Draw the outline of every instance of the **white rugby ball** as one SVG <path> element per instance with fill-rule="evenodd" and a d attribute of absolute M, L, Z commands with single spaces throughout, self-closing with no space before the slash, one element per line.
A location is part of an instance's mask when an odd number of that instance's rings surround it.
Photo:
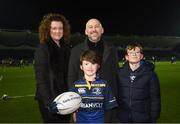
<path fill-rule="evenodd" d="M 72 113 L 78 109 L 79 108 L 82 101 L 82 99 L 80 95 L 74 92 L 65 92 L 57 96 L 54 100 L 55 103 L 56 101 L 58 110 L 59 111 L 58 114 L 64 115 Z"/>

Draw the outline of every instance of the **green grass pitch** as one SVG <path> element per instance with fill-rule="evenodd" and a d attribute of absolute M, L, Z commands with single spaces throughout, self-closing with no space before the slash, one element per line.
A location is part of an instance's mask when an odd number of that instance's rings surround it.
<path fill-rule="evenodd" d="M 35 91 L 35 82 L 34 71 L 32 66 L 28 66 L 28 67 L 21 68 L 17 67 L 0 67 L 0 95 L 1 97 L 4 93 L 11 97 L 16 96 L 26 96 L 24 97 L 20 97 L 8 99 L 5 101 L 1 99 L 0 102 L 0 123 L 37 123 L 42 122 L 37 103 L 32 95 L 34 95 Z M 166 123 L 169 123 L 174 122 L 172 123 L 180 122 L 180 99 L 179 95 L 180 93 L 180 62 L 175 63 L 177 64 L 172 64 L 169 62 L 157 62 L 155 63 L 156 67 L 156 71 L 158 75 L 160 80 L 161 90 L 161 103 L 162 107 L 160 119 L 159 118 L 158 122 Z"/>
<path fill-rule="evenodd" d="M 8 99 L 6 101 L 0 100 L 0 122 L 7 123 L 7 122 L 14 123 L 23 123 L 42 122 L 37 103 L 36 102 L 33 96 L 31 96 L 35 94 L 35 82 L 34 71 L 32 66 L 28 66 L 28 67 L 21 68 L 17 67 L 1 67 L 0 70 L 0 75 L 2 79 L 0 81 L 0 96 L 3 96 L 1 95 L 6 94 L 11 97 L 16 96 L 23 96 L 30 95 L 30 96 L 24 97 L 20 97 L 16 98 Z M 2 77 L 3 75 L 3 79 Z"/>

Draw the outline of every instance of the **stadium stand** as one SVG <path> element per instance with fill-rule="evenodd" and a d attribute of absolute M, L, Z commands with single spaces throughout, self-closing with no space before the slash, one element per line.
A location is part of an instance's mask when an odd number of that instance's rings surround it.
<path fill-rule="evenodd" d="M 129 36 L 115 35 L 105 35 L 104 37 L 105 41 L 110 42 L 114 44 L 119 47 L 119 51 L 118 55 L 121 60 L 124 56 L 124 50 L 127 44 L 130 42 L 134 41 L 139 42 L 143 45 L 144 49 L 144 53 L 147 59 L 151 59 L 152 56 L 154 56 L 159 60 L 168 60 L 172 57 L 170 56 L 176 56 L 178 60 L 179 58 L 180 60 L 180 37 L 157 36 L 141 36 L 133 35 Z M 33 63 L 34 51 L 39 42 L 38 37 L 38 33 L 34 31 L 26 30 L 16 30 L 4 29 L 0 29 L 0 59 L 2 64 L 2 60 L 12 60 L 19 61 L 23 60 L 27 62 L 28 63 Z M 71 34 L 71 39 L 73 47 L 74 46 L 79 43 L 84 41 L 85 37 L 85 36 L 79 33 Z"/>

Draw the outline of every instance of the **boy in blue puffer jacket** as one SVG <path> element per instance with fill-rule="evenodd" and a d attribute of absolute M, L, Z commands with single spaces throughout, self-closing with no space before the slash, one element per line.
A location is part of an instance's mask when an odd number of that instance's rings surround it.
<path fill-rule="evenodd" d="M 119 105 L 118 114 L 117 114 L 119 122 L 127 122 L 131 123 L 146 122 L 156 122 L 160 115 L 161 106 L 160 93 L 160 87 L 159 80 L 155 72 L 154 71 L 154 65 L 151 63 L 144 60 L 143 59 L 143 54 L 142 47 L 140 44 L 136 43 L 130 43 L 126 48 L 126 53 L 125 57 L 127 61 L 121 69 L 119 70 L 118 75 L 118 96 L 117 100 Z"/>

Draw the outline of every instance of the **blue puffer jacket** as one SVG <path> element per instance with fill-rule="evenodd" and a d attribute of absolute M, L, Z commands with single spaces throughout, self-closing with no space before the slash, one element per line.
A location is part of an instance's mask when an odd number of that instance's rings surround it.
<path fill-rule="evenodd" d="M 119 105 L 118 118 L 119 122 L 155 122 L 159 116 L 160 114 L 160 110 L 161 106 L 160 101 L 160 86 L 158 78 L 155 72 L 154 71 L 154 65 L 146 61 L 142 61 L 140 66 L 137 70 L 133 71 L 130 68 L 128 63 L 125 63 L 123 67 L 119 70 L 118 75 L 118 96 L 117 100 Z"/>

